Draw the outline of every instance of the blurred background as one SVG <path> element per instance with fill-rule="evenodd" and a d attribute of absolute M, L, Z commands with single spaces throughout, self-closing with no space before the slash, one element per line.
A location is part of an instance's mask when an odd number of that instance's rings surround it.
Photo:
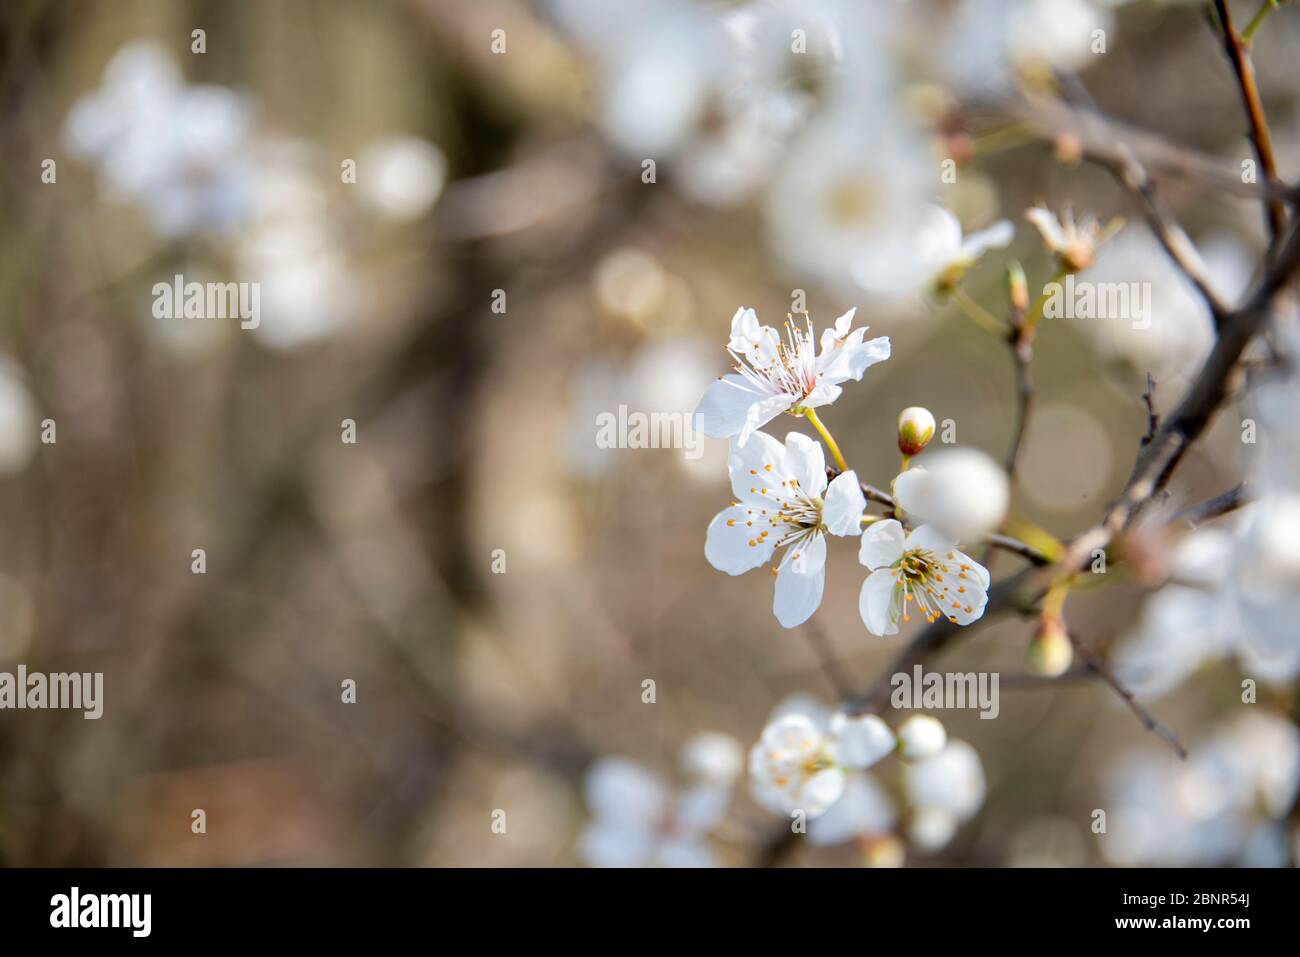
<path fill-rule="evenodd" d="M 894 351 L 822 415 L 861 479 L 886 488 L 897 469 L 895 418 L 913 404 L 955 423 L 957 442 L 1001 458 L 1012 436 L 1014 388 L 1009 350 L 948 300 L 886 288 L 856 265 L 892 248 L 880 195 L 907 193 L 946 205 L 972 231 L 1009 218 L 1016 238 L 972 269 L 962 288 L 994 315 L 1006 314 L 1005 264 L 1022 261 L 1036 292 L 1055 267 L 1023 210 L 1036 203 L 1130 221 L 1099 255 L 1097 273 L 1153 285 L 1155 331 L 1131 336 L 1123 324 L 1045 321 L 1033 364 L 1039 395 L 1024 447 L 1013 513 L 1064 538 L 1089 526 L 1124 483 L 1148 420 L 1141 396 L 1150 371 L 1167 411 L 1212 341 L 1209 320 L 1110 177 L 991 106 L 1020 85 L 1075 74 L 1102 111 L 1234 164 L 1251 156 L 1233 74 L 1200 4 L 941 0 L 775 3 L 429 0 L 250 2 L 12 0 L 0 13 L 0 670 L 104 672 L 104 717 L 90 722 L 74 711 L 0 711 L 0 862 L 9 865 L 576 865 L 588 862 L 592 762 L 617 754 L 645 768 L 644 791 L 676 786 L 683 745 L 712 730 L 750 748 L 775 704 L 795 691 L 834 700 L 815 642 L 773 620 L 767 572 L 729 579 L 703 560 L 705 526 L 730 499 L 724 441 L 707 440 L 703 451 L 598 448 L 595 417 L 619 409 L 687 413 L 731 361 L 724 351 L 732 313 L 743 304 L 778 327 L 800 293 L 819 329 L 850 306 Z M 1000 717 L 946 711 L 947 732 L 978 751 L 980 800 L 946 843 L 911 832 L 902 860 L 913 865 L 1290 864 L 1295 853 L 1296 675 L 1285 669 L 1261 681 L 1258 704 L 1241 704 L 1242 656 L 1211 649 L 1130 673 L 1145 702 L 1193 751 L 1184 765 L 1099 681 L 1034 681 L 1024 661 L 1035 623 L 1006 617 L 970 633 L 935 667 L 1002 673 Z M 700 840 L 717 864 L 855 865 L 908 820 L 906 786 L 889 767 L 876 775 L 895 812 L 823 843 L 781 841 L 786 822 L 755 804 L 740 773 Z M 1175 180 L 1161 187 L 1229 296 L 1246 289 L 1267 237 L 1259 204 Z M 816 636 L 864 690 L 910 638 L 868 635 L 856 611 L 863 572 L 851 542 L 833 541 Z M 1071 596 L 1070 624 L 1116 663 L 1171 635 L 1149 612 L 1153 582 L 1122 574 L 1120 583 Z M 1253 51 L 1284 177 L 1300 175 L 1300 105 L 1294 73 L 1300 11 L 1282 8 L 1258 32 Z M 1171 508 L 1219 493 L 1252 473 L 1241 406 L 1222 415 L 1174 480 Z M 185 279 L 261 283 L 261 324 L 154 318 L 152 286 Z M 1110 814 L 1109 834 L 1092 833 L 1097 808 Z M 784 416 L 767 431 L 809 430 Z M 1000 553 L 994 578 L 1021 565 Z"/>

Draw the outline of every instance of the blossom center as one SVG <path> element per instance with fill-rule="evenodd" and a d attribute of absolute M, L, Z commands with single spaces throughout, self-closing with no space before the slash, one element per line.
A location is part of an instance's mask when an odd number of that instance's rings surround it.
<path fill-rule="evenodd" d="M 950 551 L 942 558 L 926 548 L 907 549 L 891 567 L 895 584 L 896 606 L 891 613 L 896 622 L 900 614 L 904 622 L 910 621 L 910 606 L 914 602 L 930 624 L 942 616 L 956 622 L 955 612 L 962 611 L 972 613 L 967 584 L 971 566 L 958 562 L 955 553 Z"/>
<path fill-rule="evenodd" d="M 817 385 L 816 350 L 813 327 L 810 319 L 805 313 L 805 325 L 801 329 L 790 316 L 786 320 L 784 341 L 768 326 L 763 329 L 771 336 L 763 336 L 753 342 L 743 357 L 729 350 L 736 361 L 735 370 L 763 391 L 775 394 L 787 394 L 806 398 Z M 789 411 L 797 411 L 797 406 Z"/>

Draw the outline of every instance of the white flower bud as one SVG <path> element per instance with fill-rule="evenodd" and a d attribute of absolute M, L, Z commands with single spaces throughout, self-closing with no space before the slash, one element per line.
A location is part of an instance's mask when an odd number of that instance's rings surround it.
<path fill-rule="evenodd" d="M 930 411 L 922 407 L 910 407 L 903 410 L 898 419 L 898 443 L 900 451 L 903 455 L 910 456 L 918 454 L 926 447 L 933 437 L 935 429 L 935 420 Z"/>
<path fill-rule="evenodd" d="M 719 732 L 704 732 L 693 737 L 682 747 L 681 762 L 685 774 L 698 780 L 721 786 L 730 785 L 741 772 L 744 762 L 743 750 L 739 742 L 730 736 Z"/>
<path fill-rule="evenodd" d="M 968 541 L 995 530 L 1002 522 L 1009 504 L 1010 490 L 1005 470 L 984 452 L 971 448 L 944 449 L 928 454 L 925 467 L 913 467 L 899 475 L 894 482 L 894 497 L 899 506 L 919 522 L 933 523 L 959 541 Z"/>
<path fill-rule="evenodd" d="M 909 760 L 923 760 L 938 755 L 944 748 L 947 742 L 946 732 L 941 722 L 932 716 L 920 714 L 910 716 L 901 723 L 897 730 L 900 756 Z"/>
<path fill-rule="evenodd" d="M 922 807 L 915 810 L 909 819 L 907 829 L 909 839 L 919 848 L 929 851 L 937 850 L 947 845 L 955 835 L 959 822 L 955 815 L 944 809 L 933 807 Z"/>

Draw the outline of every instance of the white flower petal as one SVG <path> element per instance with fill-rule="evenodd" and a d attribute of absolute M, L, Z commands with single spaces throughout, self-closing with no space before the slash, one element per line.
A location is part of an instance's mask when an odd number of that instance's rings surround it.
<path fill-rule="evenodd" d="M 737 441 L 742 447 L 748 442 L 753 433 L 782 413 L 793 407 L 799 401 L 799 396 L 792 394 L 778 394 L 763 399 L 751 405 L 747 412 L 745 421 L 739 433 Z"/>
<path fill-rule="evenodd" d="M 990 576 L 987 569 L 961 550 L 953 548 L 954 561 L 961 565 L 970 566 L 967 574 L 972 575 L 981 588 L 987 589 L 990 584 Z"/>
<path fill-rule="evenodd" d="M 838 384 L 848 379 L 860 381 L 867 368 L 890 357 L 891 345 L 888 336 L 862 341 L 866 326 L 854 331 L 846 341 L 836 347 L 828 354 L 818 357 L 819 379 Z"/>
<path fill-rule="evenodd" d="M 863 531 L 859 552 L 859 559 L 862 565 L 870 569 L 887 568 L 902 557 L 905 545 L 905 534 L 901 523 L 894 519 L 884 519 L 871 524 Z"/>
<path fill-rule="evenodd" d="M 665 868 L 712 868 L 717 866 L 717 862 L 709 848 L 702 841 L 670 839 L 662 844 L 658 852 L 658 861 Z"/>
<path fill-rule="evenodd" d="M 780 566 L 776 579 L 773 610 L 777 619 L 783 627 L 792 628 L 804 623 L 816 610 L 820 604 L 824 588 L 826 549 L 825 535 L 815 533 L 802 540 L 792 543 L 788 548 Z"/>
<path fill-rule="evenodd" d="M 837 768 L 831 768 L 819 772 L 811 776 L 802 788 L 799 795 L 800 807 L 811 818 L 821 814 L 838 801 L 844 792 L 845 778 L 844 772 Z"/>
<path fill-rule="evenodd" d="M 771 505 L 780 506 L 776 498 L 762 490 L 773 485 L 778 486 L 785 474 L 785 447 L 773 437 L 763 432 L 757 432 L 748 443 L 741 444 L 738 440 L 733 440 L 729 454 L 728 467 L 733 493 L 738 501 L 759 503 L 764 507 Z M 766 483 L 761 479 L 768 478 Z"/>
<path fill-rule="evenodd" d="M 888 833 L 892 830 L 896 821 L 896 813 L 888 795 L 879 784 L 867 774 L 848 775 L 842 796 L 825 812 L 809 823 L 807 838 L 811 844 L 822 846 L 844 843 L 860 835 Z"/>
<path fill-rule="evenodd" d="M 799 489 L 810 497 L 820 496 L 827 484 L 824 452 L 820 443 L 813 439 L 800 433 L 792 432 L 786 436 L 785 472 L 787 476 L 797 479 Z"/>
<path fill-rule="evenodd" d="M 941 557 L 954 548 L 956 543 L 933 525 L 922 525 L 907 535 L 905 550 L 918 549 L 925 549 L 935 553 Z"/>
<path fill-rule="evenodd" d="M 578 841 L 579 851 L 590 866 L 601 868 L 623 868 L 644 866 L 650 863 L 654 852 L 654 837 L 650 831 L 600 822 L 585 827 Z"/>
<path fill-rule="evenodd" d="M 712 383 L 706 390 L 695 410 L 695 415 L 699 416 L 700 426 L 706 436 L 714 438 L 728 438 L 739 434 L 745 425 L 752 406 L 768 398 L 767 394 L 759 391 L 741 375 L 732 373 Z"/>
<path fill-rule="evenodd" d="M 658 819 L 665 810 L 668 796 L 664 784 L 658 777 L 634 761 L 618 757 L 602 757 L 592 764 L 584 779 L 584 792 L 588 805 L 597 817 L 608 823 L 619 823 L 631 827 Z"/>
<path fill-rule="evenodd" d="M 776 536 L 772 534 L 761 538 L 759 533 L 762 529 L 756 520 L 758 510 L 748 505 L 739 505 L 726 508 L 716 515 L 708 527 L 706 535 L 705 557 L 713 567 L 730 575 L 738 575 L 765 564 L 771 559 L 775 546 Z"/>
<path fill-rule="evenodd" d="M 833 753 L 836 760 L 844 766 L 857 769 L 865 769 L 875 764 L 893 751 L 896 741 L 893 733 L 880 717 L 870 714 L 852 717 L 841 712 L 832 717 L 831 732 L 834 737 Z"/>
<path fill-rule="evenodd" d="M 978 259 L 989 249 L 1006 247 L 1014 237 L 1014 225 L 1008 220 L 1001 220 L 984 230 L 967 236 L 961 247 L 961 254 L 963 259 L 972 262 Z"/>
<path fill-rule="evenodd" d="M 859 611 L 864 624 L 871 633 L 882 637 L 899 633 L 895 612 L 895 583 L 893 573 L 889 568 L 880 568 L 872 573 L 863 583 L 859 601 Z"/>
<path fill-rule="evenodd" d="M 673 814 L 674 831 L 680 836 L 699 837 L 713 828 L 724 819 L 730 800 L 730 788 L 704 785 L 691 788 L 679 795 Z"/>
<path fill-rule="evenodd" d="M 892 486 L 893 497 L 897 505 L 906 513 L 924 517 L 931 509 L 931 484 L 927 471 L 922 467 L 912 467 L 896 477 Z"/>
<path fill-rule="evenodd" d="M 1056 251 L 1064 248 L 1067 243 L 1067 239 L 1059 219 L 1049 210 L 1043 207 L 1036 206 L 1026 211 L 1025 218 L 1038 229 L 1049 249 Z"/>
<path fill-rule="evenodd" d="M 866 508 L 866 500 L 854 471 L 850 470 L 839 475 L 827 487 L 823 500 L 822 520 L 829 533 L 839 536 L 853 536 L 861 533 L 862 529 L 861 518 Z"/>

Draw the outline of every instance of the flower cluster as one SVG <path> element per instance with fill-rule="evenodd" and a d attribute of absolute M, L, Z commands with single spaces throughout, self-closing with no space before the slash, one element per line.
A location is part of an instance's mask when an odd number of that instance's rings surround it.
<path fill-rule="evenodd" d="M 705 556 L 716 569 L 735 576 L 769 563 L 778 549 L 784 550 L 773 570 L 775 580 L 774 617 L 788 629 L 806 622 L 822 603 L 827 559 L 827 536 L 861 537 L 859 558 L 870 573 L 862 587 L 859 612 L 868 630 L 878 636 L 895 634 L 914 606 L 929 622 L 942 618 L 964 625 L 981 617 L 989 584 L 988 571 L 958 548 L 958 537 L 986 534 L 1000 522 L 1006 510 L 1008 493 L 1004 474 L 981 453 L 954 449 L 936 456 L 936 469 L 907 468 L 892 481 L 898 513 L 928 522 L 910 530 L 899 519 L 868 515 L 866 497 L 855 471 L 847 468 L 834 441 L 814 412 L 839 398 L 844 381 L 861 379 L 867 369 L 890 356 L 888 338 L 865 339 L 867 327 L 852 328 L 854 309 L 844 314 L 822 334 L 818 349 L 812 319 L 788 320 L 783 338 L 773 327 L 761 325 L 753 309 L 741 308 L 733 315 L 728 351 L 736 361 L 736 372 L 716 381 L 705 393 L 697 409 L 707 435 L 731 440 L 728 468 L 735 501 L 716 515 L 706 533 Z M 899 439 L 906 467 L 934 436 L 934 418 L 924 409 L 906 409 L 900 418 Z M 790 432 L 783 445 L 759 428 L 782 413 L 807 418 L 829 443 L 838 468 L 830 479 L 822 445 L 803 434 Z"/>
<path fill-rule="evenodd" d="M 793 695 L 777 706 L 749 756 L 750 790 L 757 802 L 778 815 L 806 817 L 809 842 L 824 846 L 858 840 L 867 864 L 901 865 L 905 841 L 921 851 L 935 851 L 950 842 L 962 822 L 971 818 L 981 807 L 986 789 L 983 768 L 975 749 L 963 741 L 949 740 L 941 722 L 929 715 L 914 713 L 892 730 L 876 715 L 850 716 L 842 710 L 832 710 L 811 696 Z M 899 758 L 893 774 L 880 774 L 881 762 L 892 754 Z"/>
<path fill-rule="evenodd" d="M 579 838 L 579 849 L 590 865 L 600 867 L 664 866 L 669 867 L 710 867 L 716 862 L 705 838 L 724 819 L 734 782 L 742 770 L 743 756 L 739 743 L 719 732 L 705 732 L 686 742 L 680 757 L 684 784 L 676 791 L 655 774 L 628 758 L 601 757 L 586 772 L 584 792 L 594 817 Z"/>

